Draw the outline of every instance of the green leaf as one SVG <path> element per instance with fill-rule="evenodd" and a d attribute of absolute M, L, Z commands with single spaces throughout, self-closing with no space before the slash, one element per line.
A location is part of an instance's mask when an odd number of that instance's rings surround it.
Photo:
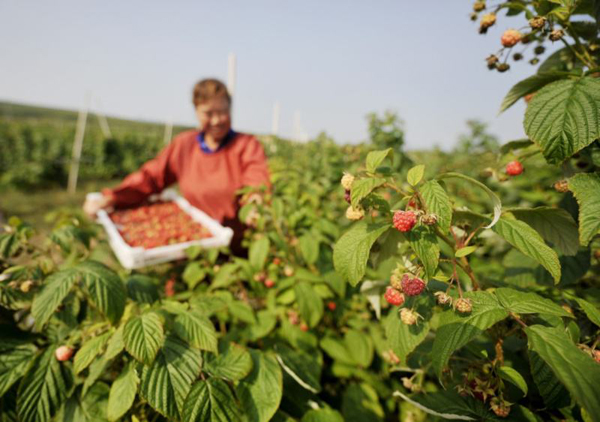
<path fill-rule="evenodd" d="M 469 246 L 458 249 L 455 253 L 455 257 L 459 258 L 467 256 L 472 253 L 477 249 L 477 246 Z"/>
<path fill-rule="evenodd" d="M 319 242 L 317 238 L 313 235 L 309 234 L 305 234 L 299 238 L 299 245 L 302 256 L 305 262 L 310 265 L 315 264 L 318 258 L 319 254 Z"/>
<path fill-rule="evenodd" d="M 251 355 L 243 346 L 233 343 L 227 343 L 220 348 L 220 353 L 218 356 L 210 355 L 206 355 L 205 370 L 213 376 L 217 377 L 221 377 L 231 381 L 239 381 L 248 375 L 252 369 L 253 363 Z"/>
<path fill-rule="evenodd" d="M 548 207 L 538 207 L 531 209 L 511 209 L 510 212 L 518 219 L 523 221 L 532 227 L 547 241 L 551 243 L 559 249 L 563 255 L 573 256 L 577 254 L 579 247 L 579 241 L 577 235 L 577 226 L 569 213 L 563 209 Z"/>
<path fill-rule="evenodd" d="M 144 367 L 140 388 L 140 394 L 154 409 L 166 417 L 172 419 L 178 419 L 184 408 L 184 403 L 193 383 L 199 376 L 202 364 L 201 354 L 174 336 L 168 336 L 162 349 L 150 367 Z"/>
<path fill-rule="evenodd" d="M 207 273 L 207 268 L 206 270 L 205 265 L 198 262 L 191 262 L 186 266 L 182 275 L 183 281 L 187 284 L 189 289 L 192 290 L 204 279 Z"/>
<path fill-rule="evenodd" d="M 228 309 L 231 315 L 240 320 L 249 324 L 256 324 L 256 318 L 253 311 L 251 306 L 244 302 L 236 300 L 231 300 L 228 304 Z"/>
<path fill-rule="evenodd" d="M 163 326 L 159 315 L 153 312 L 149 312 L 128 320 L 124 328 L 123 337 L 125 349 L 135 358 L 139 361 L 146 364 L 152 363 L 160 347 L 162 346 L 164 338 Z"/>
<path fill-rule="evenodd" d="M 573 298 L 579 305 L 585 313 L 590 320 L 596 325 L 600 328 L 600 311 L 593 305 L 589 302 L 581 298 L 573 297 Z"/>
<path fill-rule="evenodd" d="M 357 180 L 355 180 L 352 186 L 351 195 L 351 203 L 354 208 L 356 208 L 360 205 L 360 201 L 370 194 L 374 189 L 385 184 L 385 179 L 379 178 L 372 178 L 370 177 Z"/>
<path fill-rule="evenodd" d="M 425 167 L 426 166 L 421 164 L 413 167 L 407 172 L 407 179 L 408 183 L 412 186 L 416 186 L 422 179 L 424 175 Z"/>
<path fill-rule="evenodd" d="M 277 316 L 275 312 L 268 310 L 262 310 L 257 313 L 257 322 L 247 327 L 246 331 L 248 338 L 254 341 L 267 336 L 277 325 Z"/>
<path fill-rule="evenodd" d="M 344 422 L 342 415 L 338 412 L 332 409 L 323 408 L 321 409 L 314 409 L 309 411 L 302 416 L 301 422 Z"/>
<path fill-rule="evenodd" d="M 468 314 L 461 314 L 454 310 L 447 310 L 442 313 L 440 319 L 440 325 L 437 330 L 431 354 L 433 357 L 432 362 L 436 373 L 440 376 L 444 367 L 448 361 L 453 352 L 466 344 L 496 323 L 504 319 L 508 316 L 508 312 L 502 308 L 498 300 L 495 296 L 488 292 L 478 291 L 480 292 L 468 292 L 464 296 L 472 301 L 472 312 Z"/>
<path fill-rule="evenodd" d="M 500 218 L 502 209 L 502 205 L 499 197 L 484 184 L 472 178 L 459 173 L 450 172 L 441 175 L 437 179 L 452 178 L 457 178 L 465 180 L 477 186 L 486 192 L 488 196 L 492 202 L 494 216 L 492 222 L 484 228 L 492 228 Z"/>
<path fill-rule="evenodd" d="M 512 368 L 507 366 L 503 366 L 498 369 L 498 373 L 500 377 L 510 382 L 516 386 L 527 396 L 528 391 L 528 387 L 526 382 L 522 375 L 519 372 Z"/>
<path fill-rule="evenodd" d="M 242 420 L 239 413 L 234 396 L 226 383 L 220 379 L 212 379 L 202 380 L 195 383 L 185 401 L 183 409 L 183 422 L 234 422 Z"/>
<path fill-rule="evenodd" d="M 2 350 L 0 354 L 0 398 L 12 387 L 12 385 L 24 375 L 32 359 L 34 358 L 36 350 L 35 346 L 28 344 L 22 344 L 8 350 Z"/>
<path fill-rule="evenodd" d="M 388 223 L 370 224 L 365 221 L 360 221 L 352 226 L 349 230 L 345 232 L 335 245 L 334 250 L 333 258 L 336 271 L 353 286 L 357 285 L 359 281 L 363 278 L 366 268 L 366 264 L 369 257 L 371 248 L 377 239 L 391 227 Z"/>
<path fill-rule="evenodd" d="M 536 352 L 529 350 L 528 352 L 532 377 L 544 402 L 548 408 L 554 409 L 561 408 L 568 405 L 570 401 L 570 394 L 556 377 L 552 370 Z"/>
<path fill-rule="evenodd" d="M 42 290 L 34 298 L 32 305 L 31 312 L 35 322 L 35 326 L 36 330 L 40 330 L 51 317 L 58 307 L 66 297 L 74 284 L 79 280 L 79 274 L 75 268 L 60 271 L 49 276 L 44 282 Z"/>
<path fill-rule="evenodd" d="M 125 287 L 117 274 L 102 264 L 94 261 L 88 261 L 77 265 L 76 270 L 80 273 L 83 283 L 88 291 L 89 296 L 93 304 L 114 324 L 119 321 L 124 311 L 127 294 Z"/>
<path fill-rule="evenodd" d="M 318 394 L 321 390 L 320 380 L 321 372 L 321 365 L 315 360 L 313 356 L 299 350 L 295 350 L 282 343 L 277 345 L 276 349 L 277 355 L 277 359 L 286 373 L 292 377 L 300 386 L 313 393 Z"/>
<path fill-rule="evenodd" d="M 430 278 L 434 275 L 438 266 L 440 251 L 437 237 L 434 232 L 433 228 L 427 226 L 419 225 L 406 234 L 411 247 L 422 263 L 425 271 L 425 277 Z"/>
<path fill-rule="evenodd" d="M 393 158 L 393 151 L 390 147 L 389 149 L 378 151 L 373 151 L 369 152 L 366 158 L 366 167 L 367 171 L 371 173 L 375 173 L 377 168 L 379 167 L 384 160 L 388 157 L 391 159 Z"/>
<path fill-rule="evenodd" d="M 574 398 L 596 421 L 600 420 L 600 385 L 598 381 L 600 377 L 600 366 L 590 357 L 583 352 L 565 335 L 564 331 L 539 325 L 526 327 L 525 331 L 528 337 L 529 347 L 538 354 L 550 367 L 556 376 L 570 392 Z"/>
<path fill-rule="evenodd" d="M 382 422 L 385 415 L 384 411 L 379 402 L 379 398 L 376 390 L 368 384 L 365 383 L 361 384 L 351 384 L 344 393 L 342 400 L 342 414 L 346 422 L 362 422 L 366 421 L 373 422 Z"/>
<path fill-rule="evenodd" d="M 487 406 L 480 402 L 469 397 L 462 397 L 452 391 L 445 391 L 423 394 L 417 394 L 410 397 L 399 391 L 395 391 L 393 395 L 406 401 L 421 410 L 434 416 L 448 420 L 485 421 L 499 421 L 488 409 Z"/>
<path fill-rule="evenodd" d="M 580 242 L 583 246 L 587 246 L 594 236 L 600 233 L 600 174 L 595 174 L 580 173 L 569 179 L 569 188 L 573 193 L 579 205 L 579 236 Z"/>
<path fill-rule="evenodd" d="M 423 342 L 430 330 L 429 322 L 424 322 L 414 325 L 407 325 L 403 323 L 395 312 L 390 312 L 385 321 L 385 332 L 389 345 L 402 362 L 405 363 L 409 354 L 413 352 L 419 344 Z"/>
<path fill-rule="evenodd" d="M 550 248 L 536 231 L 523 221 L 510 219 L 503 216 L 494 227 L 494 231 L 502 237 L 509 243 L 525 255 L 535 260 L 548 270 L 557 284 L 560 280 L 561 276 L 561 269 L 558 256 L 555 251 Z"/>
<path fill-rule="evenodd" d="M 548 84 L 557 80 L 564 79 L 568 77 L 571 74 L 567 72 L 550 71 L 549 72 L 539 73 L 529 77 L 519 82 L 513 86 L 503 100 L 499 112 L 501 113 L 510 107 L 520 99 L 525 96 L 536 92 Z"/>
<path fill-rule="evenodd" d="M 248 422 L 268 422 L 273 416 L 279 407 L 281 401 L 283 388 L 283 378 L 281 369 L 275 357 L 256 350 L 250 350 L 253 362 L 253 369 L 249 376 L 242 380 L 237 386 L 237 394 L 241 402 L 243 413 L 248 418 Z"/>
<path fill-rule="evenodd" d="M 324 337 L 320 342 L 320 347 L 332 358 L 336 361 L 343 364 L 350 365 L 357 365 L 353 358 L 346 346 L 346 343 L 332 337 Z"/>
<path fill-rule="evenodd" d="M 500 151 L 501 154 L 506 154 L 514 150 L 523 149 L 524 149 L 534 144 L 533 143 L 532 141 L 528 139 L 518 139 L 520 140 L 516 140 L 510 141 L 505 144 L 501 146 Z"/>
<path fill-rule="evenodd" d="M 130 276 L 126 284 L 128 295 L 131 299 L 139 303 L 146 303 L 151 304 L 159 300 L 159 294 L 156 280 L 151 277 L 139 274 L 135 274 Z"/>
<path fill-rule="evenodd" d="M 544 298 L 535 293 L 527 293 L 508 288 L 497 288 L 495 293 L 500 303 L 507 311 L 519 314 L 529 314 L 536 313 L 561 317 L 568 317 L 572 318 L 573 316 L 556 303 L 549 299 Z"/>
<path fill-rule="evenodd" d="M 70 396 L 57 416 L 56 422 L 106 422 L 107 406 L 108 408 L 109 386 L 102 382 L 97 382 L 84 394 L 83 389 L 77 389 L 75 393 Z"/>
<path fill-rule="evenodd" d="M 322 318 L 324 309 L 322 299 L 315 291 L 310 283 L 306 282 L 299 282 L 295 287 L 295 292 L 300 314 L 303 320 L 305 320 L 310 327 L 315 327 Z"/>
<path fill-rule="evenodd" d="M 253 241 L 249 249 L 249 261 L 254 270 L 258 271 L 263 269 L 265 265 L 269 250 L 270 244 L 269 238 L 266 236 L 264 236 L 259 239 Z"/>
<path fill-rule="evenodd" d="M 134 362 L 130 361 L 113 383 L 111 387 L 108 402 L 108 407 L 107 416 L 110 421 L 118 421 L 131 407 L 135 398 L 140 380 L 136 371 Z"/>
<path fill-rule="evenodd" d="M 42 422 L 51 420 L 68 396 L 73 385 L 72 374 L 66 365 L 60 363 L 54 358 L 55 347 L 50 347 L 36 358 L 31 365 L 27 373 L 21 381 L 19 388 L 17 402 L 17 411 L 20 422 Z"/>
<path fill-rule="evenodd" d="M 217 333 L 212 323 L 208 318 L 197 311 L 192 310 L 178 315 L 175 320 L 173 328 L 176 334 L 191 345 L 200 349 L 216 353 L 218 351 L 217 344 Z"/>
<path fill-rule="evenodd" d="M 373 360 L 373 352 L 374 354 L 373 344 L 371 338 L 366 334 L 354 329 L 346 331 L 344 338 L 346 345 L 346 347 L 355 363 L 364 368 L 368 368 Z"/>
<path fill-rule="evenodd" d="M 74 364 L 73 366 L 76 374 L 79 373 L 90 365 L 95 358 L 102 350 L 108 341 L 111 335 L 110 331 L 98 336 L 87 340 L 77 352 L 74 358 Z"/>
<path fill-rule="evenodd" d="M 554 82 L 541 89 L 530 102 L 525 115 L 524 128 L 529 138 L 539 145 L 546 160 L 551 164 L 559 164 L 597 139 L 600 133 L 600 114 L 597 107 L 600 102 L 600 81 L 590 76 L 575 80 L 563 80 Z"/>
<path fill-rule="evenodd" d="M 423 184 L 420 190 L 421 195 L 425 203 L 426 207 L 428 213 L 433 213 L 438 217 L 437 224 L 442 232 L 445 233 L 449 231 L 452 219 L 452 205 L 449 196 L 439 182 L 432 180 Z"/>

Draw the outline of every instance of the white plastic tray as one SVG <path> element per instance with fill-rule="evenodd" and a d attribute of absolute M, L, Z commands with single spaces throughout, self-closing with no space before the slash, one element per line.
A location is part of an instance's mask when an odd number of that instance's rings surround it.
<path fill-rule="evenodd" d="M 191 246 L 199 246 L 203 248 L 216 248 L 228 246 L 233 236 L 233 230 L 227 227 L 223 227 L 220 223 L 210 217 L 202 211 L 194 207 L 186 200 L 171 189 L 163 191 L 160 195 L 151 196 L 150 200 L 173 201 L 195 221 L 207 228 L 211 233 L 213 237 L 146 249 L 142 247 L 133 247 L 127 244 L 105 210 L 100 210 L 97 214 L 97 220 L 105 229 L 108 235 L 109 243 L 123 267 L 133 269 L 171 261 L 179 259 L 186 258 L 185 250 Z M 100 193 L 94 192 L 87 195 L 91 199 L 99 197 Z"/>

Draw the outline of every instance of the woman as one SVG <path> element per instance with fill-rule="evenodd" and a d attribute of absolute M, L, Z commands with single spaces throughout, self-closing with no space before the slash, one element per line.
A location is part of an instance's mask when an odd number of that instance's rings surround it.
<path fill-rule="evenodd" d="M 104 189 L 102 199 L 84 202 L 84 211 L 92 217 L 101 208 L 134 206 L 144 201 L 149 195 L 160 192 L 169 185 L 178 182 L 180 191 L 189 202 L 226 226 L 232 227 L 235 233 L 232 248 L 237 250 L 243 233 L 243 227 L 236 218 L 239 207 L 236 191 L 245 186 L 269 185 L 269 176 L 264 149 L 254 136 L 235 132 L 231 128 L 231 98 L 224 84 L 216 79 L 205 79 L 196 84 L 193 91 L 193 102 L 201 130 L 192 130 L 181 133 L 154 159 L 146 163 L 136 172 L 126 177 L 120 185 L 113 189 Z"/>

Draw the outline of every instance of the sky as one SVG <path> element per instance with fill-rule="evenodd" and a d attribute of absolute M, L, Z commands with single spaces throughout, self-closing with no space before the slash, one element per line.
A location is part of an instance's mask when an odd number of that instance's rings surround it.
<path fill-rule="evenodd" d="M 485 37 L 478 34 L 477 23 L 469 21 L 472 1 L 346 0 L 230 0 L 226 1 L 90 0 L 1 0 L 0 5 L 0 100 L 73 109 L 82 108 L 86 92 L 92 93 L 91 108 L 115 117 L 196 125 L 190 91 L 197 80 L 213 76 L 227 82 L 229 53 L 236 55 L 236 84 L 233 115 L 235 130 L 264 134 L 271 132 L 274 103 L 280 104 L 279 134 L 287 138 L 297 134 L 294 121 L 310 139 L 323 131 L 340 143 L 356 143 L 367 139 L 367 113 L 395 110 L 404 122 L 407 149 L 423 149 L 436 145 L 448 150 L 465 131 L 467 119 L 478 119 L 489 124 L 489 130 L 504 142 L 524 137 L 522 125 L 524 105 L 521 101 L 502 115 L 497 115 L 502 98 L 514 84 L 535 72 L 527 62 L 511 63 L 511 70 L 502 74 L 486 69 L 485 58 L 499 49 L 502 30 L 527 24 L 522 18 L 501 18 Z"/>

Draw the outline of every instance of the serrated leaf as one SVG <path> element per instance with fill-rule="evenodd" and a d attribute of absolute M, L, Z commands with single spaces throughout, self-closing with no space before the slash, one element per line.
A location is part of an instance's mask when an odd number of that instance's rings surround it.
<path fill-rule="evenodd" d="M 556 377 L 551 369 L 537 353 L 530 350 L 528 350 L 528 354 L 530 363 L 531 375 L 546 406 L 552 409 L 566 406 L 570 401 L 570 394 Z"/>
<path fill-rule="evenodd" d="M 484 184 L 472 178 L 459 173 L 450 172 L 441 175 L 437 179 L 452 178 L 458 178 L 469 182 L 480 188 L 485 191 L 492 202 L 494 216 L 490 224 L 484 227 L 487 228 L 492 228 L 497 222 L 500 218 L 502 209 L 502 205 L 499 197 Z"/>
<path fill-rule="evenodd" d="M 354 329 L 351 329 L 346 332 L 344 336 L 344 342 L 346 343 L 346 347 L 355 363 L 364 368 L 368 368 L 373 360 L 373 354 L 374 352 L 372 340 L 368 335 Z"/>
<path fill-rule="evenodd" d="M 600 114 L 597 107 L 600 102 L 600 81 L 589 76 L 574 80 L 563 80 L 554 82 L 541 89 L 530 102 L 525 115 L 524 125 L 525 131 L 529 138 L 539 145 L 546 160 L 551 164 L 559 164 L 597 139 L 600 133 Z"/>
<path fill-rule="evenodd" d="M 425 202 L 426 208 L 428 213 L 433 213 L 438 217 L 437 224 L 442 232 L 445 233 L 449 231 L 452 219 L 452 207 L 449 196 L 441 185 L 436 180 L 431 180 L 425 183 L 424 183 L 420 190 L 421 195 Z"/>
<path fill-rule="evenodd" d="M 435 273 L 438 267 L 440 251 L 437 237 L 433 229 L 427 226 L 419 225 L 406 234 L 408 240 L 412 249 L 418 257 L 422 264 L 425 271 L 425 277 L 428 278 L 432 277 Z"/>
<path fill-rule="evenodd" d="M 561 269 L 558 256 L 554 250 L 547 246 L 541 236 L 530 226 L 523 221 L 510 219 L 505 217 L 501 217 L 493 230 L 497 233 L 509 243 L 525 255 L 535 260 L 548 270 L 557 284 L 560 280 L 561 276 Z"/>
<path fill-rule="evenodd" d="M 75 355 L 74 360 L 74 364 L 73 366 L 76 374 L 79 373 L 90 365 L 95 358 L 102 350 L 108 341 L 111 335 L 110 331 L 88 340 L 85 342 Z"/>
<path fill-rule="evenodd" d="M 116 324 L 122 316 L 125 306 L 127 294 L 125 287 L 117 274 L 102 264 L 94 261 L 86 261 L 75 267 L 80 274 L 84 285 L 88 291 L 89 297 L 94 305 L 108 318 L 111 323 Z"/>
<path fill-rule="evenodd" d="M 497 298 L 490 293 L 481 291 L 477 292 L 468 292 L 464 296 L 472 301 L 472 312 L 468 314 L 461 314 L 452 309 L 443 312 L 440 319 L 441 324 L 437 330 L 431 355 L 433 356 L 432 362 L 436 373 L 440 376 L 443 369 L 453 352 L 466 344 L 496 323 L 502 320 L 508 316 L 508 312 L 501 306 Z"/>
<path fill-rule="evenodd" d="M 598 381 L 600 377 L 600 366 L 593 359 L 578 348 L 566 335 L 563 330 L 537 325 L 525 328 L 530 349 L 538 353 L 541 358 L 547 363 L 557 377 L 569 391 L 573 397 L 596 421 L 600 420 L 600 385 Z"/>
<path fill-rule="evenodd" d="M 329 336 L 323 338 L 320 342 L 320 347 L 332 358 L 340 363 L 348 365 L 355 365 L 356 363 L 353 358 L 346 346 L 345 342 L 343 342 L 335 338 Z"/>
<path fill-rule="evenodd" d="M 139 274 L 136 274 L 129 277 L 126 284 L 128 295 L 131 299 L 139 303 L 146 303 L 151 304 L 159 300 L 159 294 L 156 280 L 151 277 Z"/>
<path fill-rule="evenodd" d="M 322 318 L 324 310 L 323 301 L 313 288 L 311 284 L 307 282 L 299 282 L 294 289 L 299 310 L 301 317 L 311 327 L 315 327 Z"/>
<path fill-rule="evenodd" d="M 123 337 L 125 349 L 135 358 L 139 361 L 146 364 L 151 364 L 164 341 L 164 334 L 162 322 L 159 316 L 153 312 L 149 312 L 128 320 L 124 328 Z"/>
<path fill-rule="evenodd" d="M 54 358 L 55 347 L 50 347 L 36 358 L 20 383 L 17 401 L 17 411 L 20 422 L 43 422 L 51 420 L 66 399 L 73 385 L 73 380 L 70 370 Z"/>
<path fill-rule="evenodd" d="M 233 300 L 228 303 L 228 309 L 231 315 L 240 320 L 249 324 L 253 324 L 256 323 L 256 318 L 253 311 L 252 307 L 247 303 L 237 300 Z"/>
<path fill-rule="evenodd" d="M 277 345 L 276 349 L 277 355 L 277 359 L 286 373 L 292 377 L 300 386 L 313 393 L 318 394 L 321 390 L 320 380 L 321 372 L 321 367 L 318 361 L 308 354 L 299 350 L 295 350 L 282 343 Z"/>
<path fill-rule="evenodd" d="M 571 74 L 567 72 L 551 71 L 536 74 L 521 81 L 514 85 L 505 97 L 502 102 L 499 113 L 501 113 L 507 109 L 515 103 L 521 98 L 525 96 L 536 92 L 548 84 L 555 81 L 566 78 Z"/>
<path fill-rule="evenodd" d="M 178 419 L 184 407 L 184 403 L 194 381 L 198 378 L 202 365 L 202 359 L 199 352 L 174 336 L 168 336 L 162 349 L 150 367 L 144 367 L 140 388 L 140 393 L 156 411 L 168 418 Z"/>
<path fill-rule="evenodd" d="M 474 252 L 477 248 L 477 246 L 469 246 L 458 249 L 455 253 L 455 257 L 459 258 L 467 256 Z"/>
<path fill-rule="evenodd" d="M 176 318 L 173 327 L 176 334 L 191 345 L 200 349 L 216 353 L 218 349 L 217 333 L 212 323 L 207 317 L 196 311 L 190 311 L 179 314 Z"/>
<path fill-rule="evenodd" d="M 342 414 L 346 422 L 361 422 L 365 421 L 374 422 L 383 422 L 385 414 L 378 397 L 377 391 L 371 386 L 365 383 L 360 384 L 351 384 L 344 393 L 342 400 Z"/>
<path fill-rule="evenodd" d="M 255 341 L 266 336 L 274 329 L 277 324 L 277 316 L 275 312 L 268 310 L 262 310 L 257 313 L 257 322 L 247 327 L 245 331 L 249 339 Z"/>
<path fill-rule="evenodd" d="M 226 383 L 220 379 L 212 379 L 202 380 L 195 383 L 190 391 L 185 403 L 183 413 L 183 422 L 235 422 L 241 420 L 234 396 Z"/>
<path fill-rule="evenodd" d="M 577 235 L 577 226 L 569 213 L 563 209 L 548 207 L 538 207 L 531 209 L 511 209 L 510 211 L 516 218 L 525 222 L 537 231 L 546 241 L 550 242 L 560 250 L 564 255 L 573 256 L 577 254 L 579 247 L 579 241 Z"/>
<path fill-rule="evenodd" d="M 326 408 L 319 409 L 310 410 L 304 414 L 300 422 L 344 422 L 342 415 L 338 412 L 332 409 Z"/>
<path fill-rule="evenodd" d="M 579 236 L 580 242 L 583 246 L 587 246 L 594 236 L 600 233 L 600 175 L 596 174 L 580 173 L 568 179 L 569 188 L 573 193 L 579 205 Z"/>
<path fill-rule="evenodd" d="M 527 293 L 508 288 L 497 288 L 495 293 L 500 303 L 507 311 L 519 314 L 527 314 L 536 313 L 561 317 L 574 317 L 569 313 L 560 306 L 549 299 L 544 298 L 535 293 Z"/>
<path fill-rule="evenodd" d="M 600 328 L 600 311 L 593 305 L 589 302 L 581 298 L 573 297 L 573 298 L 579 305 L 590 320 L 596 325 Z"/>
<path fill-rule="evenodd" d="M 408 170 L 407 175 L 407 182 L 412 186 L 416 186 L 422 179 L 424 175 L 425 167 L 425 165 L 420 164 L 422 165 L 419 165 L 415 166 Z"/>
<path fill-rule="evenodd" d="M 498 373 L 500 377 L 510 382 L 516 386 L 527 396 L 528 391 L 528 387 L 526 382 L 522 375 L 519 372 L 512 368 L 507 366 L 503 366 L 498 369 Z"/>
<path fill-rule="evenodd" d="M 60 271 L 49 276 L 44 282 L 42 290 L 34 298 L 31 310 L 32 315 L 35 321 L 36 330 L 40 330 L 51 317 L 58 307 L 66 297 L 74 284 L 79 280 L 80 276 L 75 267 L 66 270 Z"/>
<path fill-rule="evenodd" d="M 0 398 L 12 387 L 12 385 L 24 375 L 32 359 L 35 355 L 36 349 L 32 344 L 22 344 L 10 349 L 4 350 L 0 353 Z"/>
<path fill-rule="evenodd" d="M 511 151 L 519 149 L 523 149 L 533 145 L 532 141 L 528 139 L 520 139 L 518 140 L 510 141 L 500 147 L 500 153 L 502 154 L 506 154 Z"/>
<path fill-rule="evenodd" d="M 393 157 L 393 151 L 390 147 L 389 149 L 378 151 L 372 151 L 367 154 L 366 161 L 366 167 L 367 171 L 371 173 L 375 173 L 377 169 L 381 164 L 388 156 L 391 160 Z"/>
<path fill-rule="evenodd" d="M 363 179 L 355 180 L 352 186 L 351 195 L 351 201 L 352 207 L 356 208 L 360 205 L 360 201 L 370 194 L 374 189 L 385 184 L 385 179 L 377 178 L 373 178 L 369 177 Z"/>
<path fill-rule="evenodd" d="M 222 347 L 218 356 L 210 355 L 206 355 L 205 369 L 212 375 L 216 377 L 221 377 L 231 381 L 239 381 L 248 375 L 252 369 L 253 363 L 251 355 L 243 346 L 233 343 L 228 343 Z"/>
<path fill-rule="evenodd" d="M 360 221 L 352 226 L 349 230 L 345 232 L 335 245 L 333 257 L 335 269 L 340 275 L 354 286 L 363 278 L 366 268 L 366 264 L 369 257 L 371 248 L 377 239 L 391 227 L 388 223 L 370 224 L 365 221 Z"/>
<path fill-rule="evenodd" d="M 189 289 L 192 290 L 204 279 L 207 273 L 206 266 L 198 262 L 190 262 L 186 266 L 184 271 L 182 275 L 183 281 L 187 284 Z"/>
<path fill-rule="evenodd" d="M 462 397 L 451 391 L 446 391 L 424 394 L 416 394 L 410 397 L 399 391 L 395 391 L 393 395 L 399 397 L 421 410 L 427 413 L 437 417 L 449 420 L 484 421 L 493 420 L 497 420 L 487 409 L 483 403 L 474 400 L 468 397 Z"/>
<path fill-rule="evenodd" d="M 316 263 L 319 253 L 319 242 L 317 238 L 313 235 L 309 234 L 305 234 L 299 238 L 299 245 L 301 253 L 303 258 L 306 263 L 311 265 Z"/>
<path fill-rule="evenodd" d="M 268 422 L 273 416 L 279 407 L 281 401 L 283 388 L 283 378 L 281 369 L 275 357 L 255 350 L 250 350 L 253 362 L 253 369 L 249 376 L 241 381 L 236 388 L 237 394 L 241 402 L 243 413 L 248 418 L 248 422 Z"/>
<path fill-rule="evenodd" d="M 135 368 L 135 363 L 131 360 L 127 365 L 111 386 L 109 395 L 107 416 L 110 421 L 117 421 L 130 409 L 134 401 L 140 381 Z"/>
<path fill-rule="evenodd" d="M 406 363 L 408 355 L 414 351 L 418 345 L 424 341 L 430 329 L 429 322 L 424 322 L 414 325 L 407 325 L 403 323 L 395 312 L 391 312 L 387 317 L 385 321 L 385 332 L 389 345 L 402 363 Z"/>
<path fill-rule="evenodd" d="M 268 254 L 270 245 L 270 241 L 268 237 L 265 236 L 253 241 L 249 249 L 249 261 L 254 270 L 257 271 L 261 270 L 264 268 Z"/>
<path fill-rule="evenodd" d="M 96 382 L 85 394 L 79 389 L 70 396 L 57 416 L 56 422 L 106 422 L 106 416 L 108 404 L 109 386 L 102 382 Z"/>

